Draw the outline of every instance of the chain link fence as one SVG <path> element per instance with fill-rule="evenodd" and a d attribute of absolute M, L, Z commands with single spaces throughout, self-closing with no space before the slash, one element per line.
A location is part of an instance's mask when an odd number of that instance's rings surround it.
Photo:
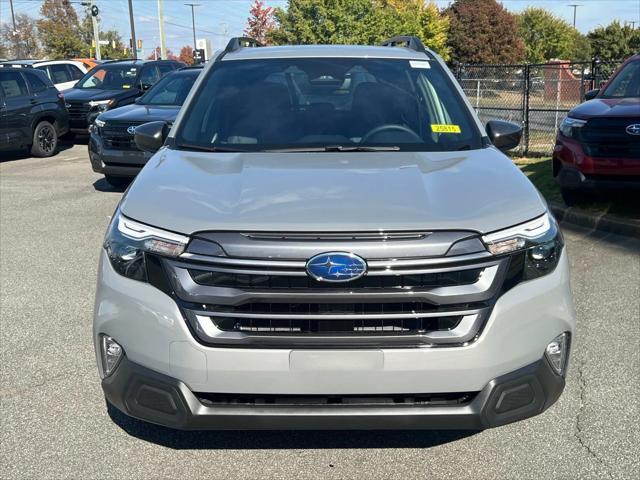
<path fill-rule="evenodd" d="M 602 85 L 622 62 L 621 61 L 603 62 L 595 60 L 590 62 L 557 61 L 541 64 L 490 65 L 482 64 L 458 64 L 452 70 L 483 123 L 494 118 L 520 124 L 524 130 L 523 139 L 517 151 L 521 155 L 542 154 L 550 154 L 553 149 L 557 128 L 570 110 L 584 100 L 586 92 Z"/>

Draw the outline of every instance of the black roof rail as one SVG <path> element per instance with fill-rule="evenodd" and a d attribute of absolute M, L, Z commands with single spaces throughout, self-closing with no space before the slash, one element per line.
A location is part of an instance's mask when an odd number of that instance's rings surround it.
<path fill-rule="evenodd" d="M 426 49 L 420 39 L 416 36 L 396 36 L 383 41 L 379 46 L 392 47 L 405 47 L 418 52 L 427 53 Z"/>
<path fill-rule="evenodd" d="M 250 47 L 263 47 L 262 43 L 252 38 L 248 37 L 235 37 L 230 39 L 224 51 L 228 53 L 238 50 L 241 48 Z"/>

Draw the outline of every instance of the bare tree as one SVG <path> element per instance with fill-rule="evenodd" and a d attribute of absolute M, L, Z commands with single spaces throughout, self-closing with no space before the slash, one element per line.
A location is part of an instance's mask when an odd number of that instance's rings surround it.
<path fill-rule="evenodd" d="M 40 44 L 38 38 L 37 24 L 35 19 L 26 14 L 20 13 L 16 15 L 16 28 L 14 32 L 13 23 L 7 22 L 3 23 L 1 29 L 1 37 L 6 48 L 8 57 L 20 59 L 39 58 L 42 53 Z"/>

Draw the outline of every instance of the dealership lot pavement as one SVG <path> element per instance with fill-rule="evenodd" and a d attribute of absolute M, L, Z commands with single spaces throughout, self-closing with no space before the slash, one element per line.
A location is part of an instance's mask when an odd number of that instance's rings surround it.
<path fill-rule="evenodd" d="M 559 402 L 541 416 L 502 428 L 478 432 L 177 432 L 132 421 L 115 412 L 107 413 L 98 378 L 91 340 L 91 320 L 98 255 L 105 228 L 121 195 L 90 169 L 85 145 L 68 146 L 57 156 L 47 160 L 0 154 L 0 278 L 0 478 L 179 478 L 405 478 L 632 478 L 640 470 L 638 408 L 640 396 L 640 240 L 582 230 L 564 225 L 578 316 L 578 327 L 567 387 Z"/>

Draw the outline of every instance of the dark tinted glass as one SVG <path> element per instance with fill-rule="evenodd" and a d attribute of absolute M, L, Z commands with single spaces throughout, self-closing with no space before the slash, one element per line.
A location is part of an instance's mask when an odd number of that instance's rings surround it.
<path fill-rule="evenodd" d="M 71 75 L 72 80 L 77 80 L 83 77 L 84 73 L 76 66 L 68 63 L 67 67 Z"/>
<path fill-rule="evenodd" d="M 247 150 L 339 146 L 393 146 L 405 150 L 448 151 L 481 147 L 481 137 L 468 109 L 450 79 L 436 62 L 389 59 L 345 58 L 287 58 L 244 61 L 222 61 L 210 70 L 189 108 L 177 134 L 177 145 L 203 147 L 226 147 Z"/>
<path fill-rule="evenodd" d="M 149 67 L 145 67 L 142 72 L 140 76 L 139 83 L 142 85 L 153 85 L 158 81 L 160 77 L 157 69 L 154 65 Z"/>
<path fill-rule="evenodd" d="M 11 98 L 23 96 L 28 96 L 28 91 L 27 86 L 20 72 L 7 69 L 0 69 L 0 87 L 6 99 L 7 98 Z"/>
<path fill-rule="evenodd" d="M 197 77 L 197 73 L 193 72 L 179 72 L 163 78 L 140 99 L 139 103 L 149 105 L 158 105 L 179 106 L 183 104 Z"/>
<path fill-rule="evenodd" d="M 31 87 L 32 92 L 36 93 L 40 93 L 45 91 L 50 87 L 35 74 L 30 72 L 24 72 L 27 78 Z"/>
<path fill-rule="evenodd" d="M 126 65 L 110 65 L 103 67 L 98 67 L 92 70 L 83 77 L 74 88 L 89 89 L 119 90 L 131 88 L 135 88 L 135 80 L 139 69 L 137 66 Z"/>
<path fill-rule="evenodd" d="M 621 70 L 606 88 L 602 96 L 603 97 L 613 98 L 620 97 L 640 97 L 640 60 L 629 62 L 622 70 Z"/>
<path fill-rule="evenodd" d="M 50 77 L 54 84 L 69 82 L 73 80 L 68 69 L 67 70 L 67 65 L 61 64 L 56 64 L 50 65 L 48 67 L 51 73 Z"/>

